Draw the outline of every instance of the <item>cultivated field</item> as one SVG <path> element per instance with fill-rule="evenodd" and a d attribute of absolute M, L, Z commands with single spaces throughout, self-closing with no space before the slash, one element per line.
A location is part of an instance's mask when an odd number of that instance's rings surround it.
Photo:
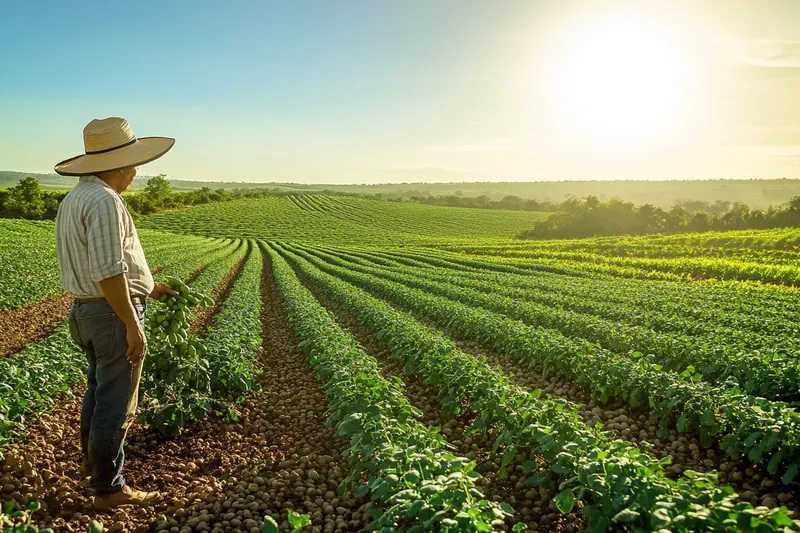
<path fill-rule="evenodd" d="M 125 478 L 139 489 L 166 491 L 167 499 L 155 509 L 93 514 L 79 476 L 78 399 L 83 391 L 84 361 L 64 325 L 71 299 L 60 291 L 52 223 L 0 219 L 0 446 L 3 455 L 0 499 L 42 503 L 32 522 L 61 531 L 83 531 L 93 518 L 115 531 L 269 531 L 271 518 L 281 530 L 339 531 L 512 531 L 800 531 L 800 414 L 800 229 L 565 241 L 513 241 L 543 214 L 448 208 L 341 197 L 295 196 L 213 204 L 145 217 L 136 224 L 155 278 L 178 277 L 214 300 L 193 308 L 177 302 L 153 302 L 147 312 L 151 348 L 143 383 L 142 420 L 127 436 Z"/>

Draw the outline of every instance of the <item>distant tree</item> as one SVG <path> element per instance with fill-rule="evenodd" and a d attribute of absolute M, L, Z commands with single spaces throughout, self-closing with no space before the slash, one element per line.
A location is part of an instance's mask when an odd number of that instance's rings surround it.
<path fill-rule="evenodd" d="M 8 196 L 5 202 L 6 208 L 13 216 L 17 216 L 22 218 L 37 219 L 43 218 L 45 214 L 45 195 L 38 180 L 33 177 L 26 177 L 19 182 L 17 186 L 11 187 L 8 191 Z"/>
<path fill-rule="evenodd" d="M 160 174 L 150 178 L 145 186 L 144 194 L 151 204 L 158 207 L 167 204 L 171 193 L 169 182 L 164 174 Z"/>

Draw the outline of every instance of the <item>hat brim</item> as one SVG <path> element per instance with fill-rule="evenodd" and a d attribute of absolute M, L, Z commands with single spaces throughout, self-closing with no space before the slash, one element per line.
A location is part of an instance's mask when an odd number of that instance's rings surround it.
<path fill-rule="evenodd" d="M 162 156 L 171 149 L 175 142 L 174 138 L 160 137 L 145 137 L 137 139 L 136 143 L 114 150 L 98 154 L 84 154 L 68 159 L 57 164 L 54 169 L 58 174 L 66 176 L 81 176 L 116 170 L 146 164 Z"/>

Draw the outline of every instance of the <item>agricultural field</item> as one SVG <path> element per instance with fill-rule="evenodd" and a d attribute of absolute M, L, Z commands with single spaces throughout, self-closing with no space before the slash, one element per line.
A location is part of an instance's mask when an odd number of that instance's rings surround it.
<path fill-rule="evenodd" d="M 144 217 L 137 225 L 154 277 L 183 288 L 180 300 L 149 303 L 147 325 L 150 350 L 145 364 L 139 422 L 127 436 L 125 477 L 136 489 L 165 491 L 165 501 L 151 509 L 94 513 L 79 475 L 78 419 L 85 364 L 65 325 L 71 299 L 60 290 L 51 223 L 0 219 L 0 454 L 0 501 L 39 502 L 30 522 L 59 531 L 84 531 L 92 519 L 112 531 L 219 532 L 302 531 L 558 531 L 579 532 L 800 531 L 800 230 L 779 230 L 557 241 L 513 240 L 543 214 L 448 208 L 353 198 L 300 195 L 214 204 Z"/>
<path fill-rule="evenodd" d="M 544 213 L 456 208 L 443 209 L 435 206 L 398 203 L 350 197 L 301 195 L 208 204 L 185 211 L 176 211 L 149 216 L 141 221 L 140 227 L 224 238 L 252 238 L 298 242 L 319 242 L 345 244 L 370 244 L 399 245 L 429 243 L 436 244 L 444 240 L 466 241 L 481 237 L 512 237 L 523 228 L 528 228 L 548 214 Z M 226 224 L 218 223 L 223 218 Z"/>

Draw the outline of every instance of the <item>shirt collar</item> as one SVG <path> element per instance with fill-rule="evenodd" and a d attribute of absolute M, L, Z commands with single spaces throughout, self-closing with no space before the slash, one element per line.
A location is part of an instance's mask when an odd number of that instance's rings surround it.
<path fill-rule="evenodd" d="M 80 176 L 79 181 L 94 183 L 99 183 L 113 192 L 126 204 L 125 200 L 116 190 L 103 180 L 98 177 L 94 175 L 89 175 L 85 176 Z"/>

